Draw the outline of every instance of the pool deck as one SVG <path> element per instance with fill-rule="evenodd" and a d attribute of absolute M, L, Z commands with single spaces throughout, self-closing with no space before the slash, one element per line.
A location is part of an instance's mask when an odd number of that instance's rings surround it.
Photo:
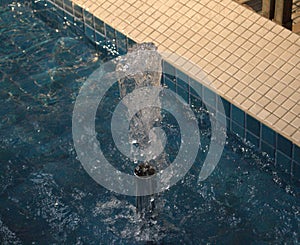
<path fill-rule="evenodd" d="M 209 81 L 205 85 L 232 103 L 299 146 L 300 140 L 300 36 L 272 22 L 252 11 L 231 0 L 109 0 L 72 0 L 77 4 L 116 29 L 137 42 L 153 41 L 157 46 L 159 51 L 169 52 L 170 55 L 163 54 L 164 59 L 193 78 L 201 82 L 202 70 L 206 73 Z"/>

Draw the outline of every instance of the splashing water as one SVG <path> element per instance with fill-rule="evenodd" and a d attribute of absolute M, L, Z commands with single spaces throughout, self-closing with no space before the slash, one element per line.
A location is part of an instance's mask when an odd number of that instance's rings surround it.
<path fill-rule="evenodd" d="M 116 68 L 116 72 L 120 71 L 125 73 L 125 76 L 118 81 L 119 83 L 120 96 L 123 98 L 134 90 L 148 86 L 154 86 L 158 87 L 161 86 L 161 77 L 162 73 L 161 60 L 161 55 L 155 50 L 157 49 L 153 43 L 143 43 L 134 45 L 129 51 L 127 55 L 120 58 Z M 161 151 L 163 142 L 160 141 L 158 135 L 161 131 L 154 127 L 159 125 L 162 119 L 160 108 L 154 107 L 149 107 L 139 111 L 139 105 L 131 101 L 130 106 L 127 106 L 128 112 L 128 116 L 137 111 L 131 119 L 130 117 L 129 141 L 131 144 L 131 156 L 136 164 L 138 159 L 145 160 L 155 159 L 160 151 Z M 152 96 L 145 92 L 141 95 L 148 102 L 150 106 L 156 102 L 156 104 L 160 105 L 159 98 L 158 96 Z"/>

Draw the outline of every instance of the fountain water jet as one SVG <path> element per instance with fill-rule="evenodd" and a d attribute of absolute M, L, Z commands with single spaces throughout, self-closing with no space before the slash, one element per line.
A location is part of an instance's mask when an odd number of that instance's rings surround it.
<path fill-rule="evenodd" d="M 164 162 L 164 153 L 160 154 L 159 160 L 157 157 L 162 149 L 163 142 L 158 138 L 159 131 L 153 129 L 162 121 L 161 110 L 157 107 L 150 107 L 139 111 L 130 118 L 129 139 L 131 143 L 130 157 L 138 165 L 133 172 L 136 179 L 136 211 L 139 219 L 142 220 L 144 227 L 148 227 L 155 223 L 157 214 L 156 205 L 157 194 L 147 195 L 142 194 L 144 190 L 150 190 L 151 193 L 156 193 L 157 183 L 155 177 L 157 172 L 161 169 Z M 152 43 L 137 44 L 128 50 L 128 54 L 120 59 L 116 67 L 116 71 L 125 72 L 125 76 L 118 81 L 119 85 L 120 97 L 123 98 L 134 90 L 148 86 L 161 86 L 161 76 L 162 74 L 161 57 L 157 50 L 156 46 Z M 149 105 L 153 101 L 159 102 L 159 96 L 150 98 L 148 96 L 146 100 L 150 100 Z M 131 115 L 130 110 L 137 111 L 134 105 L 126 108 Z"/>

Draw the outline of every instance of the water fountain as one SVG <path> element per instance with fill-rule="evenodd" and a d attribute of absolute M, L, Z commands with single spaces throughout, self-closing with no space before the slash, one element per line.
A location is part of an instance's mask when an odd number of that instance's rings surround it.
<path fill-rule="evenodd" d="M 134 175 L 136 178 L 136 188 L 137 192 L 136 199 L 136 211 L 139 219 L 143 221 L 144 225 L 151 224 L 156 218 L 157 212 L 156 208 L 157 194 L 149 195 L 140 195 L 144 189 L 150 190 L 151 193 L 156 193 L 157 183 L 153 178 L 163 165 L 161 160 L 155 161 L 157 154 L 162 147 L 163 143 L 159 140 L 158 131 L 153 130 L 162 120 L 160 108 L 154 107 L 150 107 L 136 113 L 130 118 L 129 141 L 131 145 L 130 153 L 131 157 L 137 165 L 134 171 Z M 125 72 L 125 76 L 118 81 L 119 85 L 120 97 L 123 98 L 134 90 L 148 86 L 161 86 L 161 77 L 162 73 L 161 62 L 161 57 L 157 51 L 156 46 L 152 43 L 135 44 L 128 52 L 128 54 L 120 59 L 116 67 L 116 71 Z M 131 115 L 130 110 L 136 111 L 135 105 L 128 108 L 128 115 Z M 159 100 L 158 96 L 149 100 Z"/>

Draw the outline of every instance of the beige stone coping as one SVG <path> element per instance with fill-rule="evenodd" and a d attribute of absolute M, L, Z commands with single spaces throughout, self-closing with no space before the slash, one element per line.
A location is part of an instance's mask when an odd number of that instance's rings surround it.
<path fill-rule="evenodd" d="M 231 0 L 108 0 L 74 0 L 74 2 L 87 10 L 114 28 L 137 42 L 152 41 L 157 45 L 160 51 L 165 51 L 177 54 L 163 57 L 169 62 L 193 78 L 200 81 L 201 69 L 206 73 L 210 83 L 204 84 L 232 103 L 299 146 L 300 145 L 300 36 L 272 22 Z M 178 55 L 183 59 L 177 59 Z"/>

